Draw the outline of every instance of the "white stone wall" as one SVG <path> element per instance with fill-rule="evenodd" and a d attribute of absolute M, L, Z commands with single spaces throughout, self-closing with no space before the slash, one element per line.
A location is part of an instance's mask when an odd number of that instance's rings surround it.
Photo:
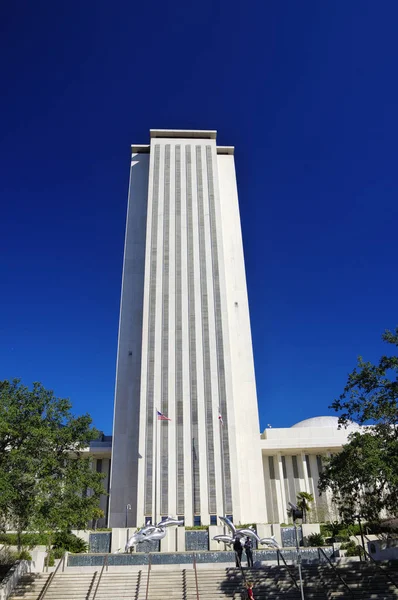
<path fill-rule="evenodd" d="M 309 427 L 301 427 L 266 429 L 261 436 L 261 442 L 265 488 L 265 499 L 268 509 L 268 521 L 273 522 L 288 522 L 287 511 L 289 507 L 288 502 L 295 502 L 298 491 L 304 491 L 312 494 L 314 498 L 312 509 L 308 516 L 309 522 L 322 522 L 338 517 L 331 502 L 329 494 L 320 495 L 318 489 L 319 475 L 322 469 L 322 460 L 332 453 L 338 452 L 347 441 L 352 428 L 338 430 L 337 423 L 333 426 Z M 270 460 L 274 467 L 273 474 L 270 468 Z M 296 461 L 297 469 L 293 466 Z"/>
<path fill-rule="evenodd" d="M 145 254 L 145 241 L 149 154 L 132 154 L 129 194 L 126 227 L 122 286 L 116 376 L 111 475 L 109 525 L 115 527 L 125 525 L 126 504 L 130 504 L 132 509 L 129 513 L 129 525 L 134 523 L 137 510 L 137 490 L 139 453 L 138 444 L 138 429 L 140 410 L 140 382 L 143 297 Z"/>
<path fill-rule="evenodd" d="M 228 335 L 225 339 L 228 344 L 228 367 L 230 379 L 230 388 L 229 392 L 231 411 L 230 430 L 233 483 L 233 501 L 235 522 L 247 523 L 252 522 L 267 522 L 262 473 L 263 469 L 261 457 L 258 410 L 250 322 L 239 208 L 234 159 L 233 154 L 219 154 L 217 157 L 218 167 L 220 202 L 220 221 L 222 228 L 223 251 L 225 286 L 225 324 Z"/>

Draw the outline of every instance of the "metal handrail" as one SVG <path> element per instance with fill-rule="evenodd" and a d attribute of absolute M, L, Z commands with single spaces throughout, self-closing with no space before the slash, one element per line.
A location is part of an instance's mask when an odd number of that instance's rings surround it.
<path fill-rule="evenodd" d="M 279 564 L 279 557 L 283 559 L 282 560 L 287 570 L 287 571 L 292 579 L 295 586 L 300 592 L 301 590 L 301 589 L 297 582 L 297 581 L 289 567 L 282 553 L 279 549 L 276 550 L 277 554 L 278 566 Z"/>
<path fill-rule="evenodd" d="M 241 562 L 240 558 L 237 551 L 235 551 L 236 561 L 238 564 L 238 568 L 240 568 L 244 583 L 245 591 L 247 588 L 247 583 L 246 578 Z"/>
<path fill-rule="evenodd" d="M 199 600 L 199 596 L 198 581 L 197 571 L 196 562 L 196 557 L 194 553 L 193 558 L 193 564 L 195 576 L 196 592 L 196 596 L 197 600 Z"/>
<path fill-rule="evenodd" d="M 148 600 L 149 584 L 151 568 L 151 555 L 152 554 L 148 553 L 148 571 L 147 580 L 146 593 L 145 600 Z"/>
<path fill-rule="evenodd" d="M 52 583 L 55 576 L 59 569 L 61 564 L 65 561 L 66 551 L 61 558 L 53 573 L 51 573 L 39 596 L 38 600 L 42 600 L 44 599 L 51 584 Z M 48 569 L 48 564 L 47 567 Z"/>
<path fill-rule="evenodd" d="M 102 567 L 97 583 L 92 599 L 93 600 L 95 600 L 97 593 L 102 577 L 106 564 L 107 566 L 108 559 L 108 555 L 105 555 Z"/>
<path fill-rule="evenodd" d="M 364 552 L 366 556 L 368 556 L 375 565 L 391 583 L 398 589 L 398 584 L 378 563 L 364 548 L 360 546 L 361 550 L 361 552 Z"/>
<path fill-rule="evenodd" d="M 336 568 L 333 564 L 330 559 L 326 554 L 322 547 L 318 547 L 318 553 L 320 552 L 326 559 L 328 563 L 332 568 L 334 572 L 349 592 L 352 598 L 354 598 L 354 594 L 352 590 L 344 579 L 339 573 Z"/>

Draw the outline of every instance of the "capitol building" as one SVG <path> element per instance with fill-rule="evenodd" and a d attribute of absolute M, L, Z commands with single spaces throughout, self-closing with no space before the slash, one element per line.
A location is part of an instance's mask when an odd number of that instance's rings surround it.
<path fill-rule="evenodd" d="M 336 417 L 315 417 L 283 429 L 269 428 L 260 433 L 250 320 L 233 146 L 218 146 L 215 130 L 151 130 L 149 143 L 132 145 L 119 326 L 113 428 L 113 435 L 92 444 L 90 450 L 96 470 L 105 474 L 104 485 L 107 492 L 100 501 L 106 517 L 101 524 L 113 528 L 134 527 L 157 522 L 170 514 L 182 519 L 187 526 L 216 525 L 219 514 L 229 516 L 236 523 L 282 523 L 287 521 L 287 506 L 300 490 L 313 494 L 315 502 L 312 518 L 321 522 L 332 516 L 332 508 L 326 495 L 319 497 L 317 484 L 324 457 L 338 451 L 347 439 L 350 430 L 338 429 Z"/>
<path fill-rule="evenodd" d="M 317 486 L 323 458 L 339 451 L 351 432 L 360 427 L 354 424 L 347 428 L 338 429 L 338 418 L 331 416 L 308 418 L 288 428 L 268 428 L 259 436 L 260 441 L 263 471 L 263 481 L 258 482 L 258 491 L 263 494 L 261 498 L 265 511 L 264 523 L 288 523 L 287 510 L 289 500 L 294 501 L 298 492 L 303 491 L 311 493 L 314 497 L 314 504 L 308 517 L 311 522 L 323 522 L 337 518 L 327 494 L 319 495 Z M 104 440 L 92 443 L 90 450 L 96 469 L 105 473 L 104 487 L 109 490 L 109 480 L 112 449 L 112 436 L 105 436 Z M 101 506 L 106 516 L 102 523 L 103 527 L 108 522 L 109 498 L 104 495 L 101 500 Z M 186 525 L 190 524 L 188 515 Z"/>

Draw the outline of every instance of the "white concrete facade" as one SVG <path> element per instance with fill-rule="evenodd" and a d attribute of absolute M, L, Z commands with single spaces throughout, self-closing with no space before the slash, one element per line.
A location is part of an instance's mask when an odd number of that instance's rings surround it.
<path fill-rule="evenodd" d="M 343 445 L 347 443 L 349 434 L 359 426 L 353 424 L 347 428 L 338 429 L 338 417 L 315 417 L 298 423 L 290 428 L 270 428 L 265 430 L 261 436 L 261 443 L 265 489 L 265 498 L 267 509 L 267 521 L 273 523 L 280 523 L 287 522 L 288 501 L 294 502 L 299 491 L 308 492 L 314 496 L 314 504 L 309 518 L 314 522 L 322 522 L 338 518 L 327 493 L 320 496 L 318 489 L 318 482 L 324 458 L 340 451 Z"/>
<path fill-rule="evenodd" d="M 150 146 L 133 146 L 127 219 L 119 332 L 110 488 L 109 527 L 140 526 L 148 519 L 155 521 L 169 514 L 184 517 L 186 525 L 213 523 L 217 515 L 228 514 L 237 522 L 266 522 L 266 510 L 254 367 L 233 148 L 216 146 L 216 131 L 175 131 L 151 130 Z M 156 409 L 169 417 L 171 421 L 156 421 Z"/>
<path fill-rule="evenodd" d="M 308 519 L 313 523 L 337 519 L 338 515 L 334 511 L 328 495 L 319 496 L 317 485 L 324 458 L 340 451 L 343 445 L 347 443 L 349 434 L 354 430 L 361 429 L 354 424 L 346 429 L 338 429 L 338 419 L 334 417 L 316 417 L 299 423 L 289 428 L 268 428 L 258 438 L 261 448 L 263 477 L 252 482 L 252 492 L 266 510 L 261 520 L 250 518 L 252 513 L 244 513 L 234 518 L 236 523 L 260 523 L 279 524 L 288 522 L 287 508 L 289 500 L 294 501 L 298 492 L 305 491 L 314 495 L 314 503 Z M 96 442 L 89 449 L 95 461 L 95 468 L 106 473 L 105 487 L 107 486 L 111 453 L 109 437 L 103 442 Z M 107 501 L 105 495 L 101 502 L 101 508 L 106 509 Z M 105 522 L 100 522 L 99 526 L 103 526 Z"/>

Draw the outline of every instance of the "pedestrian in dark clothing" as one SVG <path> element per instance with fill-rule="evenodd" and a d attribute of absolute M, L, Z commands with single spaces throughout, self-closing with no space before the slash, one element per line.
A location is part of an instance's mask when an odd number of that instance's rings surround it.
<path fill-rule="evenodd" d="M 240 538 L 241 537 L 236 537 L 234 541 L 234 543 L 233 547 L 235 551 L 236 562 L 236 566 L 239 567 L 241 566 L 241 562 L 242 554 L 243 550 L 242 545 Z"/>
<path fill-rule="evenodd" d="M 247 536 L 244 547 L 245 549 L 247 559 L 248 567 L 248 568 L 253 567 L 253 555 L 252 551 L 253 549 L 253 545 L 252 541 L 249 536 Z"/>

